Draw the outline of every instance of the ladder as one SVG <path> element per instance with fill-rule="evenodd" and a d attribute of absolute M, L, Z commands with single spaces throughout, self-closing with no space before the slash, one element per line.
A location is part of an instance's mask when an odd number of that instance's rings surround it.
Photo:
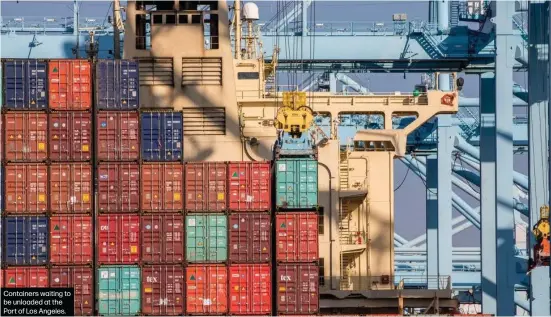
<path fill-rule="evenodd" d="M 345 190 L 349 189 L 349 168 L 348 151 L 345 151 L 340 153 L 339 178 L 340 190 Z"/>
<path fill-rule="evenodd" d="M 339 219 L 339 240 L 341 245 L 351 244 L 350 220 L 351 218 L 348 202 L 344 201 L 341 204 Z"/>
<path fill-rule="evenodd" d="M 346 253 L 341 252 L 340 257 L 341 266 L 340 279 L 340 290 L 348 290 L 350 287 L 350 270 L 349 266 L 350 260 L 350 255 Z"/>

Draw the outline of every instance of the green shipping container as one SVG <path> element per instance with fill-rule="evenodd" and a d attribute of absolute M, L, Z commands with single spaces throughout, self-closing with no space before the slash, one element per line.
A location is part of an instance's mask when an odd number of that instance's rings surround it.
<path fill-rule="evenodd" d="M 291 209 L 310 209 L 318 206 L 318 164 L 316 160 L 305 158 L 281 159 L 276 161 L 276 206 Z"/>
<path fill-rule="evenodd" d="M 99 315 L 137 315 L 140 311 L 141 302 L 140 298 L 141 294 L 141 276 L 140 269 L 136 266 L 103 266 L 98 269 L 98 274 L 97 278 L 98 284 L 98 293 Z"/>
<path fill-rule="evenodd" d="M 223 262 L 227 260 L 228 245 L 227 232 L 227 215 L 197 214 L 186 216 L 186 260 L 189 262 Z"/>

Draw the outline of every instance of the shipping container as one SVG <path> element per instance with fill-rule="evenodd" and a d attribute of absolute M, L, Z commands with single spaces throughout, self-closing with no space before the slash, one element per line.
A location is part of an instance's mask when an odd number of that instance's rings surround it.
<path fill-rule="evenodd" d="M 49 272 L 47 268 L 43 267 L 31 266 L 26 267 L 9 267 L 4 270 L 4 287 L 9 288 L 45 288 L 49 287 Z"/>
<path fill-rule="evenodd" d="M 53 213 L 88 213 L 92 212 L 93 196 L 92 182 L 93 178 L 92 171 L 92 165 L 88 163 L 55 163 L 50 165 L 49 169 L 50 197 L 50 211 Z"/>
<path fill-rule="evenodd" d="M 271 315 L 272 299 L 271 266 L 266 264 L 240 264 L 238 265 L 233 265 L 229 267 L 229 300 L 230 304 L 229 313 L 236 315 Z"/>
<path fill-rule="evenodd" d="M 101 111 L 97 114 L 96 141 L 96 153 L 98 161 L 138 161 L 140 154 L 140 145 L 139 116 L 138 112 L 133 111 L 115 112 L 107 112 Z"/>
<path fill-rule="evenodd" d="M 318 203 L 318 164 L 316 160 L 305 158 L 288 158 L 276 160 L 276 206 L 279 207 L 293 209 L 308 209 L 317 207 Z"/>
<path fill-rule="evenodd" d="M 186 203 L 186 211 L 191 212 L 219 212 L 227 210 L 227 164 L 219 162 L 194 162 L 185 164 L 185 192 L 187 196 Z"/>
<path fill-rule="evenodd" d="M 276 243 L 276 260 L 279 262 L 317 262 L 319 257 L 318 251 L 319 247 L 318 238 L 318 214 L 314 212 L 285 212 L 283 213 L 277 213 L 275 217 Z"/>
<path fill-rule="evenodd" d="M 49 229 L 50 235 L 50 263 L 54 265 L 58 264 L 63 265 L 79 265 L 92 263 L 95 247 L 93 241 L 94 233 L 93 220 L 92 216 L 82 215 L 72 215 L 70 216 L 54 216 L 50 217 Z"/>
<path fill-rule="evenodd" d="M 85 112 L 72 112 L 58 112 L 49 114 L 49 156 L 50 160 L 63 162 L 72 161 L 89 161 L 92 157 L 92 117 L 91 113 Z"/>
<path fill-rule="evenodd" d="M 9 162 L 40 162 L 45 161 L 48 157 L 48 117 L 46 113 L 38 112 L 34 111 L 30 112 L 20 112 L 14 112 L 6 113 L 3 118 L 5 130 L 5 160 Z"/>
<path fill-rule="evenodd" d="M 183 117 L 181 112 L 146 112 L 141 114 L 141 147 L 142 159 L 145 161 L 177 161 L 182 159 L 183 155 Z"/>
<path fill-rule="evenodd" d="M 64 59 L 62 60 L 50 60 L 48 63 L 48 79 L 49 107 L 53 110 L 87 110 L 92 108 L 92 70 L 90 61 L 83 59 Z"/>
<path fill-rule="evenodd" d="M 271 258 L 271 218 L 269 214 L 247 213 L 238 213 L 229 215 L 229 261 L 232 263 L 261 263 L 270 262 Z"/>
<path fill-rule="evenodd" d="M 99 212 L 137 212 L 140 207 L 140 168 L 138 163 L 104 163 L 99 163 L 97 172 L 98 192 L 98 202 Z"/>
<path fill-rule="evenodd" d="M 8 265 L 44 265 L 48 264 L 49 256 L 49 235 L 48 218 L 45 216 L 9 216 L 4 218 L 5 258 L 4 263 Z"/>
<path fill-rule="evenodd" d="M 212 264 L 207 265 L 191 265 L 186 268 L 186 309 L 187 315 L 225 315 L 228 311 L 228 271 L 226 265 Z"/>
<path fill-rule="evenodd" d="M 141 210 L 147 212 L 174 212 L 183 211 L 184 207 L 183 198 L 183 174 L 184 166 L 179 163 L 151 163 L 141 165 L 141 176 L 140 174 L 142 195 L 141 196 Z"/>
<path fill-rule="evenodd" d="M 100 315 L 139 315 L 141 304 L 141 271 L 139 267 L 135 266 L 103 266 L 98 269 L 97 286 L 97 293 L 98 311 Z"/>
<path fill-rule="evenodd" d="M 104 264 L 129 264 L 138 263 L 140 259 L 140 217 L 137 215 L 111 214 L 98 216 L 96 225 L 99 229 L 97 245 L 98 249 L 98 262 Z"/>
<path fill-rule="evenodd" d="M 180 316 L 184 314 L 185 280 L 185 275 L 184 268 L 180 265 L 155 265 L 153 266 L 146 266 L 142 268 L 142 307 L 141 311 L 143 315 L 166 316 Z"/>
<path fill-rule="evenodd" d="M 271 207 L 271 167 L 269 162 L 230 162 L 228 166 L 229 188 L 229 209 L 233 211 L 270 211 Z"/>
<path fill-rule="evenodd" d="M 227 215 L 207 215 L 195 214 L 186 216 L 186 260 L 189 262 L 222 262 L 227 260 L 228 247 L 227 232 Z"/>
<path fill-rule="evenodd" d="M 4 62 L 3 69 L 3 85 L 4 92 L 3 104 L 5 108 L 13 110 L 40 110 L 47 109 L 47 62 L 38 60 L 28 59 L 23 60 L 9 60 Z"/>
<path fill-rule="evenodd" d="M 26 214 L 35 213 L 46 213 L 48 206 L 48 169 L 46 164 L 9 164 L 5 166 L 5 211 L 8 213 Z"/>
<path fill-rule="evenodd" d="M 277 295 L 277 313 L 283 315 L 312 314 L 318 313 L 319 309 L 319 266 L 312 264 L 284 264 L 277 267 L 276 283 Z"/>
<path fill-rule="evenodd" d="M 142 251 L 142 261 L 146 263 L 166 264 L 173 263 L 182 263 L 184 259 L 184 216 L 177 214 L 150 214 L 141 216 L 141 233 L 142 239 L 141 243 Z"/>
<path fill-rule="evenodd" d="M 96 103 L 97 109 L 106 110 L 135 110 L 139 108 L 139 83 L 138 62 L 130 60 L 98 60 L 96 63 L 96 75 L 95 79 Z"/>
<path fill-rule="evenodd" d="M 74 288 L 74 314 L 77 316 L 90 316 L 94 314 L 95 301 L 94 298 L 94 289 L 93 284 L 94 272 L 91 267 L 68 266 L 64 267 L 54 267 L 50 269 L 50 287 L 55 288 Z"/>

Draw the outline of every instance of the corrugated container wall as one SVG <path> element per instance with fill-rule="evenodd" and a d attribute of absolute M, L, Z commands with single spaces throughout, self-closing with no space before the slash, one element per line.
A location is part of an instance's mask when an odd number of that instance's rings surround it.
<path fill-rule="evenodd" d="M 305 158 L 287 158 L 276 161 L 276 206 L 286 208 L 315 208 L 318 204 L 318 164 L 316 160 Z"/>
<path fill-rule="evenodd" d="M 8 288 L 45 288 L 49 287 L 49 272 L 47 268 L 43 267 L 36 267 L 30 266 L 28 267 L 10 267 L 4 270 L 4 286 Z"/>
<path fill-rule="evenodd" d="M 137 212 L 140 207 L 140 168 L 138 163 L 100 163 L 97 170 L 98 188 L 98 200 L 99 212 Z"/>
<path fill-rule="evenodd" d="M 229 214 L 229 261 L 232 263 L 263 263 L 270 262 L 271 258 L 271 218 L 269 214 L 246 213 Z"/>
<path fill-rule="evenodd" d="M 92 157 L 92 117 L 91 113 L 85 112 L 72 112 L 58 112 L 49 114 L 49 156 L 50 160 L 63 162 L 72 161 L 89 161 Z"/>
<path fill-rule="evenodd" d="M 90 316 L 94 314 L 94 310 L 95 304 L 93 286 L 94 270 L 89 267 L 83 267 L 70 266 L 66 267 L 54 267 L 50 269 L 50 287 L 55 288 L 74 288 L 74 312 L 76 316 Z"/>
<path fill-rule="evenodd" d="M 227 232 L 227 215 L 207 215 L 195 214 L 186 216 L 186 260 L 189 262 L 221 262 L 227 260 L 228 247 Z"/>
<path fill-rule="evenodd" d="M 141 233 L 142 261 L 146 263 L 159 263 L 163 264 L 172 263 L 181 263 L 184 259 L 184 217 L 179 214 L 151 214 L 141 216 Z"/>
<path fill-rule="evenodd" d="M 34 213 L 46 213 L 48 206 L 48 195 L 47 191 L 48 185 L 48 169 L 46 164 L 9 164 L 5 166 L 5 211 L 8 213 L 27 214 Z"/>
<path fill-rule="evenodd" d="M 5 108 L 13 110 L 40 110 L 47 109 L 48 100 L 47 87 L 47 62 L 37 60 L 27 59 L 25 60 L 9 60 L 4 62 L 3 73 L 3 104 Z"/>
<path fill-rule="evenodd" d="M 93 256 L 96 248 L 93 242 L 94 232 L 92 216 L 84 215 L 74 215 L 70 216 L 54 216 L 50 217 L 50 264 L 75 265 L 89 264 L 93 262 Z"/>
<path fill-rule="evenodd" d="M 88 213 L 92 212 L 93 193 L 92 188 L 92 165 L 87 163 L 55 163 L 50 165 L 49 169 L 50 197 L 50 211 L 53 213 Z"/>
<path fill-rule="evenodd" d="M 140 133 L 139 116 L 138 112 L 133 111 L 115 112 L 111 111 L 109 112 L 101 111 L 97 114 L 96 141 L 96 156 L 99 161 L 137 161 L 140 156 Z"/>
<path fill-rule="evenodd" d="M 264 162 L 230 162 L 228 166 L 229 188 L 229 209 L 233 211 L 271 211 L 271 170 L 270 163 Z"/>
<path fill-rule="evenodd" d="M 103 266 L 98 269 L 97 284 L 97 293 L 98 311 L 100 315 L 138 315 L 141 307 L 141 271 L 139 267 L 133 266 Z"/>
<path fill-rule="evenodd" d="M 48 157 L 48 116 L 46 113 L 33 111 L 31 112 L 23 112 L 19 111 L 4 114 L 3 121 L 4 119 L 5 135 L 5 160 L 9 162 L 40 162 L 45 161 Z"/>
<path fill-rule="evenodd" d="M 182 159 L 183 155 L 183 117 L 181 112 L 146 112 L 141 114 L 141 145 L 142 159 L 145 161 L 177 161 Z"/>
<path fill-rule="evenodd" d="M 49 256 L 49 235 L 48 218 L 45 216 L 9 216 L 4 219 L 5 255 L 5 259 L 4 263 L 8 265 L 44 265 L 48 264 Z"/>
<path fill-rule="evenodd" d="M 97 261 L 102 264 L 131 264 L 138 263 L 140 259 L 140 217 L 136 215 L 111 214 L 98 216 L 96 225 L 99 229 L 97 245 L 98 251 Z"/>
<path fill-rule="evenodd" d="M 276 278 L 277 300 L 277 313 L 284 315 L 311 314 L 319 313 L 319 269 L 317 265 L 309 264 L 286 264 L 284 265 L 278 265 Z"/>
<path fill-rule="evenodd" d="M 62 60 L 50 60 L 48 63 L 48 81 L 49 103 L 49 108 L 53 110 L 87 110 L 92 108 L 92 69 L 90 61 L 82 59 L 64 59 Z"/>
<path fill-rule="evenodd" d="M 186 211 L 191 212 L 221 212 L 226 210 L 227 206 L 227 164 L 218 162 L 195 162 L 191 163 L 186 163 L 185 168 L 186 173 L 185 177 Z"/>
<path fill-rule="evenodd" d="M 186 311 L 188 315 L 225 315 L 228 311 L 228 270 L 225 265 L 211 264 L 209 265 L 191 265 L 186 268 Z"/>
<path fill-rule="evenodd" d="M 275 218 L 276 240 L 276 260 L 279 262 L 317 262 L 319 257 L 318 213 L 313 212 L 285 212 L 281 213 L 277 213 Z"/>
<path fill-rule="evenodd" d="M 152 163 L 141 165 L 141 188 L 142 192 L 141 199 L 141 210 L 147 212 L 174 212 L 183 211 L 184 207 L 183 200 L 183 176 L 184 166 L 178 163 Z"/>
<path fill-rule="evenodd" d="M 180 265 L 155 265 L 153 266 L 146 266 L 142 268 L 142 308 L 141 313 L 146 315 L 165 316 L 180 316 L 184 314 L 185 280 L 185 275 L 184 268 Z"/>
<path fill-rule="evenodd" d="M 96 93 L 96 103 L 97 109 L 104 110 L 136 110 L 139 106 L 139 85 L 138 62 L 127 60 L 98 60 L 96 64 L 96 85 L 95 89 Z"/>
<path fill-rule="evenodd" d="M 272 297 L 271 269 L 270 265 L 264 264 L 242 264 L 229 266 L 229 300 L 230 304 L 229 313 L 237 315 L 271 315 Z"/>

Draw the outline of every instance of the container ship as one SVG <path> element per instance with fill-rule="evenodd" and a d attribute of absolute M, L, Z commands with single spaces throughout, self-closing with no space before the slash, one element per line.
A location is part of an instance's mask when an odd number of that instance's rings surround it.
<path fill-rule="evenodd" d="M 277 68 L 277 50 L 267 64 L 255 26 L 259 9 L 252 3 L 234 2 L 235 17 L 230 21 L 226 1 L 127 1 L 125 33 L 121 59 L 98 59 L 91 44 L 88 59 L 2 59 L 2 159 L 3 163 L 2 232 L 2 287 L 74 287 L 76 315 L 250 315 L 402 314 L 408 309 L 426 308 L 436 297 L 442 314 L 453 314 L 458 306 L 449 284 L 435 290 L 404 290 L 403 281 L 394 274 L 394 226 L 393 159 L 405 153 L 407 135 L 435 115 L 458 112 L 457 91 L 424 90 L 415 94 L 370 95 L 352 96 L 292 91 L 279 92 L 269 87 Z M 333 123 L 345 113 L 385 114 L 384 129 L 358 131 L 351 144 L 343 144 Z M 406 113 L 418 117 L 404 129 L 393 129 L 390 117 Z"/>

